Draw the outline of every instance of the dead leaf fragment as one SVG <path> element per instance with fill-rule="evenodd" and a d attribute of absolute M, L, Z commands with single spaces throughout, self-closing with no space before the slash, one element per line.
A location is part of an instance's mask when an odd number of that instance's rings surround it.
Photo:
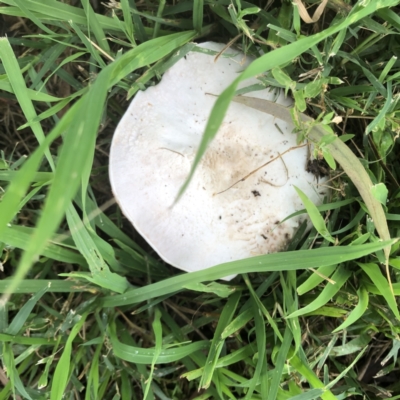
<path fill-rule="evenodd" d="M 295 5 L 297 5 L 299 12 L 299 14 L 301 18 L 304 22 L 309 24 L 317 22 L 320 18 L 327 4 L 328 0 L 323 0 L 319 6 L 317 8 L 314 13 L 312 17 L 311 18 L 307 10 L 301 0 L 293 0 Z"/>

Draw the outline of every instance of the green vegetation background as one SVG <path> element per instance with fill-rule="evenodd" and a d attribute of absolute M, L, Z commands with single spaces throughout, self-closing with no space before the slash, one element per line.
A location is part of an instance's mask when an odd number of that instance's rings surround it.
<path fill-rule="evenodd" d="M 0 102 L 2 123 L 0 127 L 0 248 L 1 252 L 0 355 L 2 361 L 0 398 L 51 399 L 289 399 L 400 398 L 399 365 L 399 242 L 400 201 L 399 128 L 400 31 L 399 0 L 336 0 L 320 1 L 252 0 L 135 1 L 43 0 L 4 0 L 0 2 L 2 37 L 0 41 Z M 240 79 L 257 75 L 261 85 L 285 89 L 295 98 L 294 117 L 304 111 L 329 133 L 328 138 L 315 137 L 301 124 L 303 136 L 316 142 L 316 148 L 331 167 L 331 198 L 317 210 L 303 200 L 315 226 L 303 239 L 301 230 L 285 252 L 248 259 L 185 275 L 165 264 L 134 231 L 113 202 L 107 174 L 109 146 L 115 127 L 135 92 L 157 83 L 167 68 L 194 48 L 194 43 L 209 40 L 230 43 L 258 59 L 219 97 L 211 116 L 193 170 L 222 119 Z M 354 176 L 345 162 L 336 164 L 334 141 L 341 141 L 362 164 L 362 174 Z M 233 273 L 241 274 L 230 283 L 216 283 L 217 279 Z"/>

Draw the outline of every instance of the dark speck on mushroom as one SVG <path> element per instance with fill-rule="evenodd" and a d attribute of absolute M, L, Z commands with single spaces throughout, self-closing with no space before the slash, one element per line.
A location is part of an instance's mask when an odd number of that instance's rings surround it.
<path fill-rule="evenodd" d="M 253 197 L 261 196 L 260 192 L 256 190 L 254 190 L 250 192 L 255 196 Z"/>

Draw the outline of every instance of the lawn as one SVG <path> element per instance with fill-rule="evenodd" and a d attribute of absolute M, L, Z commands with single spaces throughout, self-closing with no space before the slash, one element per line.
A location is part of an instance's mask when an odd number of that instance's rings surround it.
<path fill-rule="evenodd" d="M 400 110 L 398 85 L 400 81 L 400 0 L 158 0 L 126 0 L 102 2 L 94 0 L 0 0 L 0 23 L 0 198 L 0 399 L 198 399 L 400 399 L 399 353 L 400 238 Z M 219 265 L 187 274 L 165 263 L 125 218 L 112 195 L 108 174 L 109 152 L 114 131 L 135 94 L 157 84 L 167 70 L 205 40 L 226 43 L 254 59 L 219 96 L 210 115 L 190 171 L 175 200 L 182 199 L 209 144 L 215 136 L 232 101 L 295 123 L 298 138 L 314 144 L 314 155 L 329 173 L 325 203 L 317 207 L 302 193 L 298 193 L 314 227 L 306 233 L 304 223 L 283 252 L 266 254 Z M 252 101 L 238 85 L 248 78 L 257 78 L 256 91 L 272 87 L 286 92 L 294 101 L 289 111 L 269 102 Z M 230 274 L 238 274 L 232 281 L 220 280 Z"/>

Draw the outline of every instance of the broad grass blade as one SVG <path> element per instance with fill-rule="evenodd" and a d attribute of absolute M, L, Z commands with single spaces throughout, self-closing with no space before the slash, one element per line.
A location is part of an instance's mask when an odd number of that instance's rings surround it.
<path fill-rule="evenodd" d="M 179 291 L 186 285 L 198 282 L 210 281 L 222 278 L 231 274 L 237 274 L 241 273 L 281 271 L 288 270 L 299 270 L 311 268 L 316 268 L 334 263 L 339 263 L 354 259 L 370 254 L 396 242 L 396 240 L 382 242 L 370 243 L 362 245 L 340 247 L 340 246 L 307 250 L 302 250 L 294 252 L 283 252 L 254 257 L 219 265 L 200 271 L 179 275 L 141 288 L 128 291 L 122 295 L 109 296 L 103 297 L 103 305 L 107 307 L 114 307 L 124 305 L 133 304 L 154 298 L 154 293 L 161 296 Z"/>
<path fill-rule="evenodd" d="M 124 344 L 119 341 L 116 334 L 116 328 L 114 323 L 110 324 L 109 335 L 110 340 L 115 356 L 132 363 L 152 365 L 150 364 L 154 361 L 155 349 L 145 349 Z M 162 350 L 157 358 L 157 364 L 171 363 L 179 360 L 199 350 L 205 350 L 209 348 L 210 344 L 208 341 L 199 341 L 189 344 L 185 344 L 175 348 L 170 348 Z"/>
<path fill-rule="evenodd" d="M 291 318 L 300 316 L 316 310 L 321 307 L 325 305 L 340 289 L 344 285 L 347 280 L 352 274 L 351 272 L 339 267 L 331 278 L 336 283 L 334 284 L 328 283 L 317 298 L 305 307 L 289 315 L 287 318 Z"/>

